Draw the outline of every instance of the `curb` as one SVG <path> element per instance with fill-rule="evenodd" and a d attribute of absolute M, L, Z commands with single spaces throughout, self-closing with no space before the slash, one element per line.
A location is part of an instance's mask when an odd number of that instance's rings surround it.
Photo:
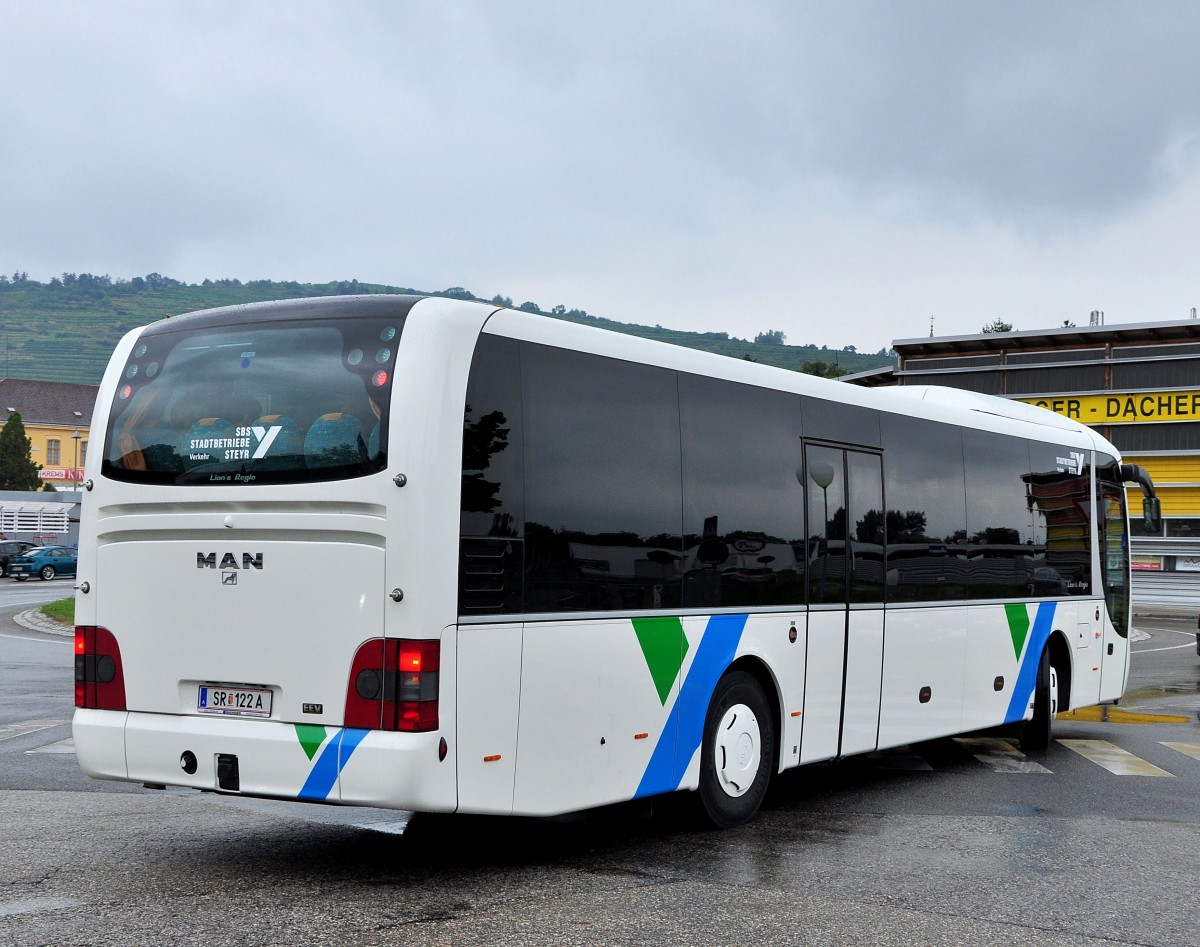
<path fill-rule="evenodd" d="M 74 629 L 51 619 L 42 613 L 41 608 L 35 607 L 15 615 L 13 619 L 15 623 L 27 629 L 43 633 L 56 635 L 64 637 L 74 637 Z"/>

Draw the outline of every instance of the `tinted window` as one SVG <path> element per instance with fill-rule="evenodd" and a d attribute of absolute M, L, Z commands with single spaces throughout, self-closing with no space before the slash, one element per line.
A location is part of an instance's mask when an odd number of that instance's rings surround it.
<path fill-rule="evenodd" d="M 147 332 L 133 347 L 114 398 L 106 440 L 103 475 L 125 481 L 213 486 L 339 479 L 376 472 L 386 467 L 387 417 L 391 383 L 402 318 L 280 321 L 236 327 Z"/>
<path fill-rule="evenodd" d="M 814 603 L 845 603 L 847 584 L 847 527 L 848 505 L 845 480 L 844 452 L 840 449 L 810 444 L 806 450 L 806 485 L 809 499 L 810 573 L 809 602 Z"/>
<path fill-rule="evenodd" d="M 677 387 L 673 371 L 525 343 L 521 353 L 524 406 L 526 578 L 525 609 L 532 612 L 619 609 L 679 608 L 683 564 L 681 468 Z"/>
<path fill-rule="evenodd" d="M 522 590 L 524 515 L 523 447 L 519 347 L 518 342 L 483 334 L 477 344 L 468 384 L 464 421 L 461 519 L 460 610 L 462 614 L 516 612 L 523 611 Z"/>
<path fill-rule="evenodd" d="M 1033 585 L 1030 593 L 1039 596 L 1089 594 L 1091 589 L 1090 494 L 1090 476 L 1085 453 L 1077 449 L 1030 442 L 1031 473 L 1027 477 L 1030 500 Z"/>
<path fill-rule="evenodd" d="M 800 466 L 800 399 L 796 396 L 684 374 L 679 379 L 682 428 L 685 550 L 682 604 L 686 607 L 714 607 L 804 603 L 804 531 L 803 492 L 796 476 Z"/>
<path fill-rule="evenodd" d="M 850 569 L 850 602 L 855 603 L 875 603 L 884 601 L 884 509 L 882 491 L 881 459 L 878 455 L 847 451 L 846 456 L 851 530 L 849 537 Z"/>
<path fill-rule="evenodd" d="M 968 430 L 964 434 L 967 512 L 967 532 L 962 550 L 968 563 L 967 596 L 974 598 L 1016 598 L 1033 594 L 1034 568 L 1033 532 L 1034 514 L 1031 510 L 1028 478 L 1030 467 L 1028 442 L 1021 438 Z"/>
<path fill-rule="evenodd" d="M 473 536 L 520 536 L 523 531 L 523 459 L 519 346 L 515 341 L 482 334 L 477 346 L 468 383 L 464 421 L 462 502 L 462 534 Z"/>
<path fill-rule="evenodd" d="M 1129 552 L 1128 538 L 1125 531 L 1126 515 L 1126 495 L 1123 485 L 1114 482 L 1115 464 L 1099 474 L 1110 482 L 1099 484 L 1099 500 L 1101 511 L 1100 533 L 1101 537 L 1101 564 L 1103 587 L 1107 608 L 1115 629 L 1120 637 L 1128 637 L 1130 602 L 1129 593 L 1130 581 L 1128 572 Z"/>
<path fill-rule="evenodd" d="M 920 419 L 884 414 L 882 423 L 886 485 L 887 577 L 889 602 L 955 599 L 966 596 L 967 564 L 961 545 L 967 534 L 962 429 Z"/>
<path fill-rule="evenodd" d="M 802 400 L 806 438 L 835 441 L 840 443 L 878 448 L 880 444 L 880 413 L 871 409 L 806 396 Z"/>
<path fill-rule="evenodd" d="M 805 480 L 808 492 L 809 524 L 809 603 L 881 603 L 884 598 L 885 577 L 884 548 L 884 516 L 881 464 L 879 455 L 810 443 L 806 448 Z"/>

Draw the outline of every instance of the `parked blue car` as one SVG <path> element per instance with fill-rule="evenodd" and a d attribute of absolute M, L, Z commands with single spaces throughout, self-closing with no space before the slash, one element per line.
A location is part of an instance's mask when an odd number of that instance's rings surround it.
<path fill-rule="evenodd" d="M 44 580 L 53 579 L 56 575 L 75 576 L 77 566 L 77 551 L 75 547 L 56 546 L 30 548 L 21 555 L 13 557 L 8 563 L 8 574 L 19 581 L 23 581 L 32 576 L 39 576 Z"/>

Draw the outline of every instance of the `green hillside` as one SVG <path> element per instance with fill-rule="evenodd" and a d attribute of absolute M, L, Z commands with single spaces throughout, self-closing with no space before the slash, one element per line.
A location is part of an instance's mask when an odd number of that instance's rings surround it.
<path fill-rule="evenodd" d="M 317 284 L 293 282 L 219 280 L 190 285 L 155 273 L 128 280 L 68 272 L 44 284 L 18 273 L 0 277 L 0 330 L 3 334 L 3 377 L 98 384 L 110 354 L 125 331 L 165 317 L 213 307 L 285 298 L 371 293 L 412 293 L 468 299 L 478 298 L 460 286 L 433 293 L 410 288 L 361 283 L 355 280 Z M 757 342 L 735 338 L 726 333 L 700 333 L 628 324 L 557 305 L 547 313 L 530 301 L 516 308 L 616 331 L 798 371 L 825 374 L 851 373 L 893 364 L 894 358 L 886 352 L 871 354 L 782 343 L 781 332 L 764 331 Z M 511 306 L 512 300 L 495 296 L 489 301 Z"/>

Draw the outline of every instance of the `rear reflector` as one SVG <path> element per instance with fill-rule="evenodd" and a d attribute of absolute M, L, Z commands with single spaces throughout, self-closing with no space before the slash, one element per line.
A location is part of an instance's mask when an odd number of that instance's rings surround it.
<path fill-rule="evenodd" d="M 360 646 L 355 655 L 350 672 L 343 725 L 349 727 L 414 732 L 435 731 L 438 727 L 438 705 L 440 654 L 440 642 L 435 640 L 371 639 Z"/>
<path fill-rule="evenodd" d="M 75 706 L 90 709 L 113 710 L 127 710 L 120 650 L 114 635 L 105 628 L 94 626 L 77 626 L 75 632 Z"/>

